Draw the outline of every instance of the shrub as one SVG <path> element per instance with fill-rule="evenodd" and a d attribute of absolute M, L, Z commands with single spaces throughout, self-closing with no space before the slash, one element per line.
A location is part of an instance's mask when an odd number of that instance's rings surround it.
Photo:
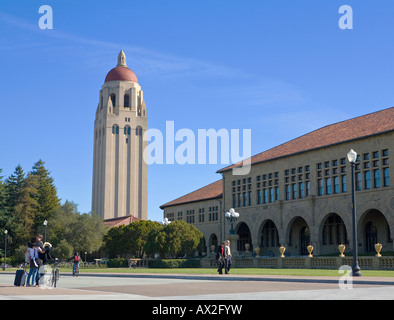
<path fill-rule="evenodd" d="M 198 259 L 164 259 L 160 260 L 150 260 L 148 263 L 149 268 L 196 268 L 200 267 L 200 264 Z"/>
<path fill-rule="evenodd" d="M 128 267 L 128 260 L 123 258 L 114 258 L 112 259 L 108 259 L 107 262 L 107 267 L 110 268 L 121 268 Z"/>

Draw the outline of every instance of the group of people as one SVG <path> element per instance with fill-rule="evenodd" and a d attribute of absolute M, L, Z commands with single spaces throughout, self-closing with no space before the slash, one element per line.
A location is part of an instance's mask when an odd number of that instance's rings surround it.
<path fill-rule="evenodd" d="M 39 282 L 40 274 L 39 270 L 41 267 L 46 265 L 49 261 L 53 259 L 50 253 L 52 246 L 49 242 L 42 243 L 43 236 L 41 234 L 37 234 L 36 237 L 31 238 L 31 239 L 27 246 L 28 246 L 25 256 L 25 262 L 29 264 L 30 267 L 28 276 L 26 282 L 26 286 L 37 286 Z"/>
<path fill-rule="evenodd" d="M 232 263 L 231 256 L 230 242 L 231 241 L 227 240 L 222 242 L 220 246 L 218 248 L 216 258 L 218 262 L 218 272 L 219 274 L 223 274 L 223 267 L 225 271 L 225 274 L 229 274 L 229 272 L 231 268 Z"/>

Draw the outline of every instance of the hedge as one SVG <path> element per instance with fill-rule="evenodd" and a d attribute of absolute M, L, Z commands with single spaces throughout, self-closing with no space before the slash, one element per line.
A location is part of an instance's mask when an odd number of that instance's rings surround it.
<path fill-rule="evenodd" d="M 197 259 L 163 259 L 161 260 L 150 260 L 148 263 L 148 267 L 151 268 L 199 268 L 200 266 L 200 261 Z"/>
<path fill-rule="evenodd" d="M 128 267 L 128 260 L 123 258 L 115 258 L 113 259 L 108 259 L 107 262 L 107 267 L 110 268 L 121 268 Z"/>

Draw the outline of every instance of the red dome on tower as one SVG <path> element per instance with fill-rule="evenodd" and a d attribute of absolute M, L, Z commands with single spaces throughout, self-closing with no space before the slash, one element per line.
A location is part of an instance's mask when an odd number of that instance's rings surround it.
<path fill-rule="evenodd" d="M 132 70 L 127 67 L 126 62 L 126 57 L 123 51 L 122 49 L 118 56 L 118 63 L 116 67 L 109 71 L 105 79 L 105 82 L 114 81 L 129 81 L 138 83 L 138 80 L 135 74 Z"/>
<path fill-rule="evenodd" d="M 127 67 L 122 66 L 118 66 L 109 71 L 105 79 L 105 82 L 114 81 L 130 81 L 138 83 L 138 80 L 135 74 L 132 70 Z"/>

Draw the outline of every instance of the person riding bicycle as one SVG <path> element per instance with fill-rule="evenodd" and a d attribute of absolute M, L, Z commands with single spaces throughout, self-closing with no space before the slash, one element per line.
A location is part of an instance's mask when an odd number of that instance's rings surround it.
<path fill-rule="evenodd" d="M 81 258 L 78 252 L 74 252 L 73 261 L 73 275 L 75 275 L 76 268 L 79 269 L 79 265 Z"/>

